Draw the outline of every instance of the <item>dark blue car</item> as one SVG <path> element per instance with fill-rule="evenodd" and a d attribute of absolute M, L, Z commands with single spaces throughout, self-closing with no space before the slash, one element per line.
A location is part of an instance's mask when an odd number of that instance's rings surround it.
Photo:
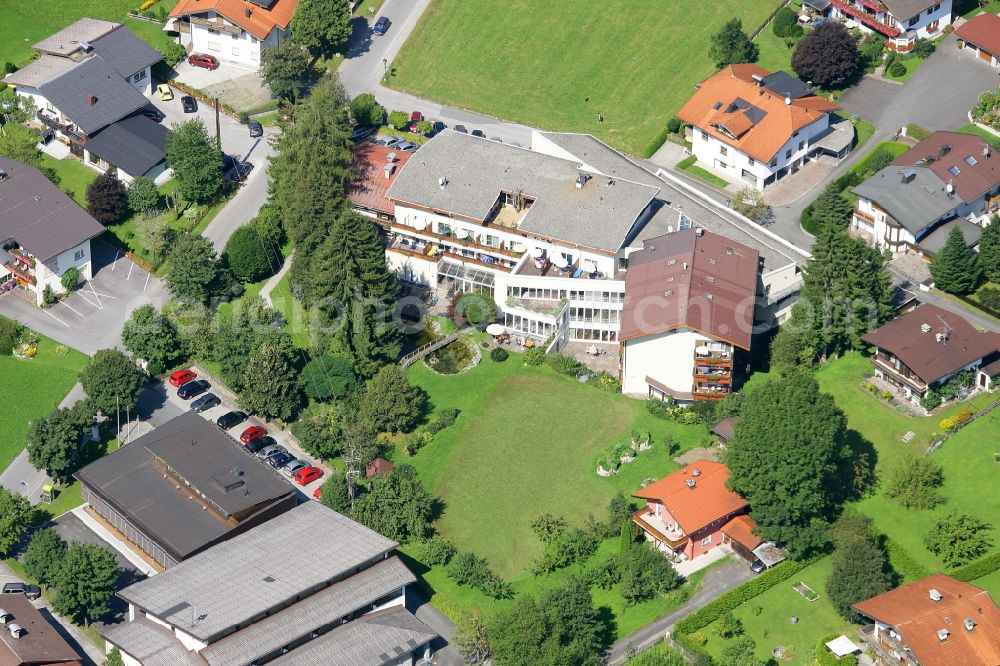
<path fill-rule="evenodd" d="M 279 469 L 287 463 L 295 459 L 295 456 L 288 453 L 278 453 L 273 456 L 267 458 L 267 462 L 275 469 Z"/>
<path fill-rule="evenodd" d="M 376 22 L 373 29 L 373 33 L 378 36 L 384 35 L 388 31 L 390 24 L 390 22 L 388 18 L 382 15 Z"/>

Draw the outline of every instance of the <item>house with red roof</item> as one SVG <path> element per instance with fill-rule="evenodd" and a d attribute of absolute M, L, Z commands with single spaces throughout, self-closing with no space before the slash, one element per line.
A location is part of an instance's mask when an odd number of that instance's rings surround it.
<path fill-rule="evenodd" d="M 259 67 L 260 56 L 265 48 L 278 46 L 290 37 L 290 24 L 297 5 L 297 0 L 180 0 L 170 12 L 164 30 L 178 35 L 178 42 L 190 53 L 195 52 L 209 54 L 223 61 L 254 67 Z"/>
<path fill-rule="evenodd" d="M 971 19 L 956 29 L 955 33 L 959 39 L 959 46 L 965 49 L 973 51 L 978 58 L 996 67 L 1000 67 L 1000 15 L 992 13 L 983 13 Z"/>
<path fill-rule="evenodd" d="M 750 562 L 760 561 L 768 567 L 783 559 L 783 554 L 770 542 L 765 542 L 753 533 L 757 523 L 748 515 L 749 502 L 725 486 L 730 472 L 724 464 L 706 460 L 698 460 L 632 494 L 646 501 L 646 506 L 634 512 L 632 520 L 643 532 L 646 539 L 675 561 L 693 560 L 724 544 Z"/>
<path fill-rule="evenodd" d="M 400 171 L 414 153 L 396 150 L 370 141 L 365 141 L 352 147 L 355 177 L 348 187 L 348 197 L 354 211 L 390 226 L 395 217 L 395 204 L 386 195 L 389 188 L 394 182 Z"/>
<path fill-rule="evenodd" d="M 845 122 L 833 124 L 830 116 L 837 108 L 834 104 L 814 94 L 807 84 L 785 72 L 772 73 L 753 64 L 735 64 L 725 68 L 699 84 L 695 93 L 677 113 L 677 117 L 692 128 L 692 152 L 700 164 L 729 181 L 763 189 L 797 171 L 806 163 L 823 155 L 841 158 L 849 152 L 854 138 L 853 126 Z"/>

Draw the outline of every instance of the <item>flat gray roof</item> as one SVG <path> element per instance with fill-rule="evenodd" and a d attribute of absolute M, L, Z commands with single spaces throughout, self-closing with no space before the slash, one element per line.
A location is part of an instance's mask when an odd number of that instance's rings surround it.
<path fill-rule="evenodd" d="M 74 476 L 177 558 L 181 560 L 232 531 L 238 522 L 227 517 L 237 513 L 250 515 L 294 494 L 294 490 L 280 474 L 258 460 L 213 423 L 190 411 L 169 421 L 125 446 L 78 471 Z M 176 480 L 175 476 L 188 483 L 193 490 Z M 202 510 L 203 503 L 208 504 L 214 510 Z M 166 475 L 167 467 L 174 476 Z"/>
<path fill-rule="evenodd" d="M 104 232 L 104 227 L 91 216 L 36 168 L 0 156 L 0 168 L 6 175 L 0 181 L 0 244 L 11 239 L 43 262 Z"/>
<path fill-rule="evenodd" d="M 403 204 L 408 203 L 477 220 L 485 220 L 502 192 L 514 193 L 519 191 L 534 201 L 521 221 L 519 230 L 546 238 L 614 252 L 622 247 L 633 227 L 658 192 L 658 187 L 634 182 L 630 180 L 593 175 L 581 189 L 575 186 L 580 171 L 578 161 L 563 159 L 446 129 L 421 147 L 404 166 L 387 192 L 387 198 Z M 440 178 L 446 178 L 447 184 L 441 188 Z"/>
<path fill-rule="evenodd" d="M 270 662 L 275 666 L 379 666 L 398 663 L 398 659 L 429 643 L 438 635 L 403 607 L 395 607 L 366 615 L 339 627 L 298 648 Z"/>
<path fill-rule="evenodd" d="M 244 666 L 277 651 L 294 640 L 331 626 L 345 616 L 360 610 L 368 610 L 372 603 L 415 582 L 416 578 L 398 557 L 392 557 L 322 590 L 293 605 L 216 642 L 199 653 L 212 666 Z"/>
<path fill-rule="evenodd" d="M 51 104 L 62 112 L 88 136 L 147 105 L 149 101 L 98 55 L 82 61 L 53 79 L 41 85 L 38 90 Z"/>
<path fill-rule="evenodd" d="M 204 662 L 198 658 L 194 652 L 188 650 L 171 631 L 144 618 L 141 614 L 137 614 L 134 620 L 121 622 L 103 630 L 102 635 L 110 642 L 140 661 L 143 666 L 204 666 Z"/>
<path fill-rule="evenodd" d="M 81 43 L 90 43 L 111 31 L 121 24 L 88 17 L 84 17 L 33 45 L 35 50 L 62 56 L 68 56 L 81 48 Z"/>
<path fill-rule="evenodd" d="M 77 61 L 64 57 L 59 57 L 43 53 L 40 57 L 22 68 L 5 76 L 3 81 L 8 84 L 24 87 L 37 88 L 44 83 L 58 76 L 77 64 Z"/>
<path fill-rule="evenodd" d="M 878 172 L 862 183 L 852 188 L 855 194 L 875 202 L 906 229 L 915 234 L 956 207 L 963 204 L 962 199 L 955 194 L 950 198 L 946 190 L 946 185 L 931 169 L 921 166 L 911 166 L 889 165 Z M 913 174 L 912 180 L 907 183 L 902 182 L 905 171 Z"/>
<path fill-rule="evenodd" d="M 275 612 L 351 573 L 356 568 L 380 558 L 399 544 L 316 502 L 308 501 L 252 529 L 215 546 L 153 577 L 117 592 L 120 598 L 204 641 L 216 640 L 266 613 Z"/>
<path fill-rule="evenodd" d="M 620 178 L 655 187 L 660 187 L 660 180 L 646 168 L 634 162 L 627 156 L 590 134 L 576 133 L 536 132 L 541 136 L 555 144 L 594 171 L 610 177 Z"/>
<path fill-rule="evenodd" d="M 982 228 L 964 218 L 956 217 L 937 227 L 917 242 L 921 248 L 932 255 L 940 251 L 944 246 L 952 229 L 958 227 L 962 233 L 968 247 L 973 247 L 979 243 L 982 232 Z"/>

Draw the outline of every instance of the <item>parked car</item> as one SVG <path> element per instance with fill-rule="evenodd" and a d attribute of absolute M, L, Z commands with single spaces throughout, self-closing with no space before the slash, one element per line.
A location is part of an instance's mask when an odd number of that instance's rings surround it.
<path fill-rule="evenodd" d="M 263 128 L 260 122 L 251 120 L 248 124 L 249 133 L 251 138 L 255 138 L 263 136 Z"/>
<path fill-rule="evenodd" d="M 435 135 L 440 132 L 447 128 L 446 124 L 441 121 L 436 121 L 432 123 L 431 136 Z"/>
<path fill-rule="evenodd" d="M 197 53 L 193 53 L 188 56 L 188 63 L 193 66 L 212 70 L 216 69 L 219 65 L 218 59 L 211 55 Z"/>
<path fill-rule="evenodd" d="M 304 486 L 322 477 L 323 476 L 323 472 L 320 468 L 312 466 L 307 466 L 296 471 L 293 476 L 294 481 L 300 485 Z M 321 495 L 319 487 L 314 493 L 315 499 L 320 499 Z"/>
<path fill-rule="evenodd" d="M 381 36 L 385 34 L 388 30 L 391 24 L 390 20 L 386 16 L 381 16 L 374 25 L 373 30 L 373 34 L 377 36 Z"/>
<path fill-rule="evenodd" d="M 141 115 L 142 115 L 154 121 L 155 122 L 160 123 L 164 119 L 165 115 L 153 106 L 148 106 L 140 111 Z"/>
<path fill-rule="evenodd" d="M 481 138 L 485 138 L 486 137 L 485 133 L 481 130 L 475 129 L 477 130 L 472 130 L 471 135 L 477 137 Z"/>
<path fill-rule="evenodd" d="M 218 396 L 212 393 L 207 393 L 193 402 L 191 405 L 191 410 L 199 413 L 220 405 L 221 401 Z"/>
<path fill-rule="evenodd" d="M 371 136 L 378 130 L 378 126 L 356 126 L 351 133 L 351 140 L 356 143 L 360 143 L 362 142 Z"/>
<path fill-rule="evenodd" d="M 38 586 L 21 582 L 5 583 L 2 589 L 2 594 L 19 594 L 24 595 L 30 600 L 38 599 L 41 595 L 41 591 Z"/>
<path fill-rule="evenodd" d="M 192 113 L 197 112 L 198 108 L 197 101 L 195 98 L 189 95 L 181 96 L 181 102 L 182 108 L 184 113 Z"/>
<path fill-rule="evenodd" d="M 196 378 L 198 374 L 189 369 L 182 369 L 171 374 L 168 379 L 168 383 L 174 387 L 178 387 Z"/>
<path fill-rule="evenodd" d="M 167 84 L 159 84 L 156 89 L 156 91 L 161 101 L 169 101 L 173 99 L 173 92 Z"/>
<path fill-rule="evenodd" d="M 752 573 L 759 574 L 766 570 L 766 565 L 759 559 L 755 558 L 751 566 Z"/>
<path fill-rule="evenodd" d="M 242 182 L 253 169 L 253 163 L 246 161 L 241 161 L 235 156 L 223 153 L 222 160 L 222 171 L 225 179 L 235 181 Z"/>
<path fill-rule="evenodd" d="M 419 144 L 405 140 L 400 142 L 395 145 L 395 149 L 405 152 L 415 152 L 419 148 Z"/>
<path fill-rule="evenodd" d="M 400 137 L 394 136 L 385 137 L 385 141 L 381 144 L 388 148 L 392 148 L 396 146 L 404 140 Z"/>
<path fill-rule="evenodd" d="M 458 132 L 467 134 L 468 132 L 467 128 L 463 125 L 454 125 L 453 129 Z"/>
<path fill-rule="evenodd" d="M 254 425 L 249 427 L 240 434 L 240 441 L 245 444 L 268 434 L 268 431 L 263 427 L 258 425 Z"/>
<path fill-rule="evenodd" d="M 187 382 L 180 387 L 177 392 L 177 396 L 184 400 L 188 400 L 203 393 L 211 388 L 211 384 L 205 380 L 195 380 Z"/>
<path fill-rule="evenodd" d="M 228 430 L 245 421 L 249 417 L 245 412 L 233 410 L 222 415 L 215 421 L 219 427 L 224 430 Z"/>
<path fill-rule="evenodd" d="M 299 471 L 310 466 L 309 461 L 302 459 L 297 459 L 285 464 L 280 471 L 286 476 L 290 478 L 294 476 Z"/>
<path fill-rule="evenodd" d="M 273 468 L 277 470 L 295 459 L 294 456 L 286 452 L 284 453 L 278 452 L 266 459 L 268 463 Z"/>
<path fill-rule="evenodd" d="M 510 141 L 510 145 L 514 147 L 521 148 L 522 146 L 522 144 L 516 141 L 512 141 L 511 143 Z"/>
<path fill-rule="evenodd" d="M 410 118 L 410 122 L 413 123 L 419 122 L 424 120 L 424 117 L 421 111 L 412 111 Z"/>
<path fill-rule="evenodd" d="M 277 442 L 270 436 L 264 436 L 245 444 L 245 448 L 251 453 L 256 454 L 268 446 L 276 446 Z"/>
<path fill-rule="evenodd" d="M 275 444 L 261 449 L 256 455 L 260 458 L 266 460 L 270 457 L 279 453 L 287 453 L 287 449 L 281 445 Z"/>

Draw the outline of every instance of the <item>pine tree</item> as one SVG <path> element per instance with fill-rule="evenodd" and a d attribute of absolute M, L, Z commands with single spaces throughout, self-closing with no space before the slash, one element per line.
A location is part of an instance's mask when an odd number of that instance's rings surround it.
<path fill-rule="evenodd" d="M 713 35 L 710 54 L 717 68 L 721 69 L 731 64 L 756 62 L 759 52 L 757 45 L 752 42 L 743 30 L 742 23 L 739 19 L 734 18 L 725 23 L 719 32 Z"/>
<path fill-rule="evenodd" d="M 894 577 L 887 556 L 872 529 L 870 519 L 857 512 L 845 512 L 834 525 L 831 533 L 835 548 L 832 557 L 832 573 L 826 584 L 826 590 L 831 603 L 840 615 L 851 622 L 862 623 L 862 617 L 851 609 L 852 605 L 880 594 L 892 588 L 894 583 Z"/>
<path fill-rule="evenodd" d="M 269 341 L 265 341 L 246 361 L 243 374 L 242 389 L 239 395 L 239 405 L 249 411 L 267 418 L 279 418 L 287 421 L 295 414 L 302 402 L 301 388 L 296 371 L 286 351 Z"/>
<path fill-rule="evenodd" d="M 979 245 L 978 264 L 988 279 L 993 282 L 1000 282 L 1000 215 L 995 214 L 991 218 L 990 223 L 982 232 Z"/>
<path fill-rule="evenodd" d="M 964 236 L 958 226 L 952 228 L 944 247 L 931 260 L 930 271 L 937 288 L 950 293 L 963 294 L 974 291 L 979 282 L 981 275 L 975 256 L 970 253 Z"/>
<path fill-rule="evenodd" d="M 839 229 L 844 228 L 853 210 L 851 204 L 843 197 L 835 186 L 828 186 L 813 205 L 812 219 L 819 225 L 832 225 Z"/>

